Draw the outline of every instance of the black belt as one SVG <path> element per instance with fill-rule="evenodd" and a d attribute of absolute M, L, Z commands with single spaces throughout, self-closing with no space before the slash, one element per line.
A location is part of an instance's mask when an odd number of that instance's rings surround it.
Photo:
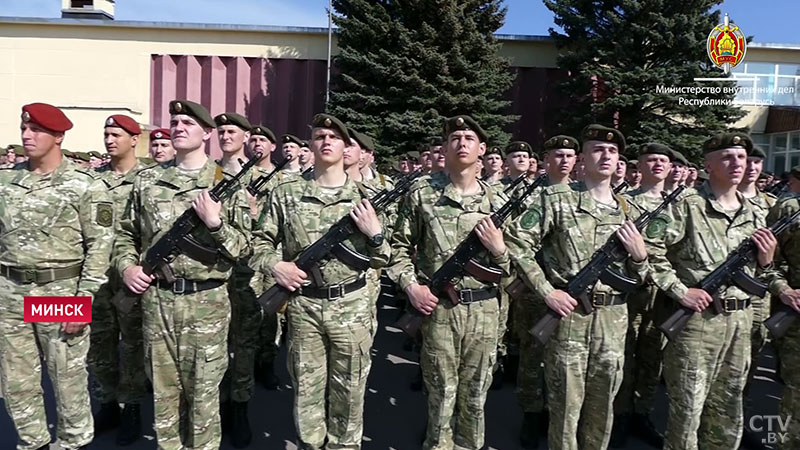
<path fill-rule="evenodd" d="M 491 299 L 496 299 L 498 295 L 498 288 L 492 287 L 493 288 L 471 289 L 455 290 L 455 292 L 458 297 L 460 304 L 469 304 Z"/>
<path fill-rule="evenodd" d="M 213 280 L 195 281 L 182 278 L 177 278 L 174 283 L 169 283 L 160 279 L 158 282 L 158 288 L 166 290 L 170 290 L 175 294 L 189 294 L 214 289 L 225 284 L 226 280 Z"/>
<path fill-rule="evenodd" d="M 751 299 L 746 299 L 742 300 L 733 298 L 727 299 L 721 299 L 719 300 L 721 307 L 722 312 L 729 312 L 746 309 L 751 303 Z"/>
<path fill-rule="evenodd" d="M 593 306 L 598 307 L 611 306 L 625 304 L 626 302 L 626 295 L 615 295 L 607 293 L 588 293 L 586 295 L 591 302 Z"/>
<path fill-rule="evenodd" d="M 20 284 L 34 283 L 41 284 L 48 283 L 53 281 L 74 278 L 79 276 L 82 269 L 82 264 L 63 268 L 37 269 L 32 268 L 28 269 L 9 266 L 4 265 L 0 265 L 0 274 L 6 278 Z"/>
<path fill-rule="evenodd" d="M 361 278 L 353 282 L 346 284 L 341 284 L 319 287 L 302 287 L 298 294 L 307 297 L 321 299 L 334 300 L 343 297 L 348 294 L 360 289 L 366 286 L 366 278 Z"/>

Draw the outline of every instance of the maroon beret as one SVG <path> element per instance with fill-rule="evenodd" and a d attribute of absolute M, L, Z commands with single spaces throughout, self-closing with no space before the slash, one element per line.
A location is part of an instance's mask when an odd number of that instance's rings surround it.
<path fill-rule="evenodd" d="M 107 118 L 105 124 L 106 127 L 118 127 L 123 129 L 131 135 L 137 135 L 141 134 L 141 129 L 139 124 L 132 118 L 128 116 L 124 115 L 112 115 Z"/>
<path fill-rule="evenodd" d="M 64 132 L 72 128 L 73 124 L 59 108 L 45 103 L 32 103 L 23 106 L 21 118 L 24 123 L 33 122 L 51 131 L 58 132 Z"/>
<path fill-rule="evenodd" d="M 171 138 L 169 129 L 162 128 L 158 128 L 151 131 L 150 136 L 150 140 L 151 142 L 155 140 L 163 139 L 167 139 L 168 140 Z"/>

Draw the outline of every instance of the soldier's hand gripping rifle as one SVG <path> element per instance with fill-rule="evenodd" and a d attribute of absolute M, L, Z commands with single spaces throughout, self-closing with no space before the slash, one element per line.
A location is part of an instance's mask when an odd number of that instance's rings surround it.
<path fill-rule="evenodd" d="M 585 314 L 591 314 L 594 310 L 592 301 L 587 294 L 598 280 L 620 292 L 627 293 L 632 292 L 637 286 L 636 281 L 614 270 L 610 265 L 623 261 L 629 254 L 615 232 L 602 247 L 594 253 L 591 259 L 567 284 L 566 291 L 570 296 L 580 301 Z M 536 323 L 530 332 L 539 343 L 545 344 L 557 327 L 562 316 L 549 308 L 546 315 Z M 637 218 L 634 224 L 639 231 L 645 229 L 652 219 L 656 217 L 668 206 L 676 200 L 686 186 L 680 186 L 669 195 L 662 193 L 664 197 L 662 203 L 652 211 L 644 213 Z"/>
<path fill-rule="evenodd" d="M 141 263 L 143 272 L 148 275 L 156 274 L 157 278 L 169 283 L 174 283 L 176 278 L 168 264 L 180 253 L 186 253 L 203 262 L 212 263 L 216 260 L 217 250 L 201 245 L 191 236 L 191 232 L 198 226 L 203 223 L 193 207 L 188 207 L 172 225 L 147 251 Z M 262 153 L 258 153 L 246 163 L 240 159 L 241 170 L 231 178 L 220 180 L 209 192 L 209 196 L 216 202 L 223 202 L 231 197 L 240 187 L 240 179 L 257 163 Z M 134 295 L 124 288 L 111 299 L 112 303 L 124 312 L 134 305 L 124 301 L 125 296 Z"/>
<path fill-rule="evenodd" d="M 705 291 L 714 298 L 714 307 L 717 313 L 723 312 L 721 301 L 717 296 L 719 289 L 724 285 L 735 285 L 748 294 L 762 298 L 766 295 L 768 288 L 766 284 L 748 275 L 743 269 L 757 259 L 757 246 L 750 237 L 739 245 L 728 257 L 724 262 L 701 281 L 697 287 Z M 682 306 L 658 327 L 670 340 L 675 339 L 688 322 L 695 310 Z M 800 215 L 800 210 L 793 215 L 782 218 L 768 228 L 777 237 L 787 229 Z M 776 325 L 780 328 L 785 327 L 787 314 L 783 318 L 771 316 L 768 320 L 773 329 Z"/>
<path fill-rule="evenodd" d="M 264 174 L 252 180 L 247 187 L 247 191 L 256 198 L 262 198 L 267 192 L 266 190 L 262 190 L 265 185 L 279 172 L 280 172 L 293 157 L 288 156 L 269 173 L 268 174 Z M 254 158 L 252 159 L 256 160 L 258 159 Z"/>
<path fill-rule="evenodd" d="M 468 274 L 479 280 L 490 283 L 500 283 L 503 271 L 498 268 L 484 265 L 475 256 L 487 250 L 474 229 L 470 233 L 459 245 L 454 252 L 431 277 L 428 286 L 433 294 L 447 294 L 453 303 L 457 304 L 459 300 L 451 281 Z M 500 229 L 509 216 L 516 213 L 524 203 L 525 199 L 533 193 L 546 179 L 546 175 L 540 175 L 519 194 L 505 203 L 499 210 L 492 214 L 491 219 L 495 226 Z M 409 305 L 409 310 L 404 313 L 394 326 L 402 330 L 410 336 L 414 337 L 418 334 L 424 317 L 415 307 Z M 517 179 L 524 178 L 524 175 Z"/>
<path fill-rule="evenodd" d="M 346 239 L 357 231 L 357 227 L 348 213 L 334 224 L 323 236 L 300 253 L 295 261 L 296 266 L 311 276 L 314 285 L 322 286 L 324 282 L 318 266 L 318 263 L 329 256 L 345 249 L 343 243 Z M 415 179 L 421 175 L 421 169 L 401 177 L 391 191 L 384 189 L 369 200 L 375 210 L 378 214 L 406 194 L 411 187 Z M 281 310 L 289 299 L 292 292 L 276 283 L 257 298 L 266 313 L 275 313 Z"/>

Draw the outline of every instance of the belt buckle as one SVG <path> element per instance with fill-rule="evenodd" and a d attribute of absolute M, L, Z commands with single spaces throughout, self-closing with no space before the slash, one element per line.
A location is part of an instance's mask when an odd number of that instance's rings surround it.
<path fill-rule="evenodd" d="M 593 294 L 592 295 L 592 302 L 594 306 L 605 306 L 607 305 L 607 301 L 608 295 L 605 293 L 595 293 Z"/>
<path fill-rule="evenodd" d="M 459 292 L 459 302 L 463 304 L 470 304 L 475 302 L 474 295 L 474 290 L 472 289 L 465 289 L 460 291 Z"/>
<path fill-rule="evenodd" d="M 345 291 L 344 284 L 337 284 L 339 285 L 330 286 L 328 287 L 327 298 L 328 302 L 345 296 Z"/>
<path fill-rule="evenodd" d="M 34 283 L 36 280 L 36 271 L 32 269 L 27 269 L 22 272 L 22 282 L 25 283 Z"/>
<path fill-rule="evenodd" d="M 175 281 L 172 286 L 172 292 L 175 294 L 183 294 L 185 291 L 186 284 L 186 280 L 183 278 L 176 278 Z"/>

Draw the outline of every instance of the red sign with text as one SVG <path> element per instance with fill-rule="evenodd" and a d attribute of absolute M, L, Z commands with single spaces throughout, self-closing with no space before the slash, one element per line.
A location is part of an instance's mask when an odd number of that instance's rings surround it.
<path fill-rule="evenodd" d="M 24 296 L 24 322 L 91 322 L 92 318 L 92 297 L 88 296 L 72 296 L 50 297 Z"/>

